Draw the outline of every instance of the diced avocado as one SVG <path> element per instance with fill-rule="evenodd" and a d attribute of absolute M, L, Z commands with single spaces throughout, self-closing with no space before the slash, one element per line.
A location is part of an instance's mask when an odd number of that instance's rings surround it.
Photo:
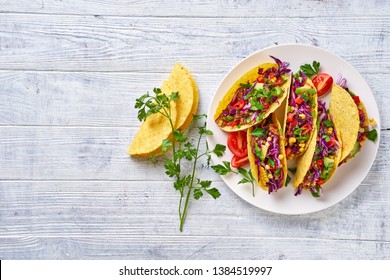
<path fill-rule="evenodd" d="M 324 169 L 319 177 L 325 180 L 328 179 L 330 171 L 331 171 L 334 165 L 334 160 L 328 157 L 324 157 Z"/>
<path fill-rule="evenodd" d="M 305 92 L 310 89 L 312 88 L 309 86 L 303 86 L 298 88 L 297 88 L 295 92 L 298 94 L 304 93 Z"/>
<path fill-rule="evenodd" d="M 278 97 L 282 96 L 283 92 L 282 88 L 278 86 L 277 85 L 274 89 L 274 95 Z"/>
<path fill-rule="evenodd" d="M 334 164 L 334 160 L 328 157 L 324 157 L 324 165 L 327 169 L 328 167 L 332 168 Z"/>
<path fill-rule="evenodd" d="M 352 151 L 351 150 L 350 156 L 353 157 L 359 152 L 360 145 L 359 142 L 355 142 L 355 144 Z"/>
<path fill-rule="evenodd" d="M 256 90 L 262 89 L 264 87 L 264 83 L 257 83 L 254 88 Z"/>

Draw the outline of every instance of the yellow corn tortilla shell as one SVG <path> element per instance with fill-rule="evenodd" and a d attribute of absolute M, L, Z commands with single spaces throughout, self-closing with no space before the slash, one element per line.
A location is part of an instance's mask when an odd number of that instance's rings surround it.
<path fill-rule="evenodd" d="M 214 116 L 215 122 L 225 108 L 229 105 L 237 90 L 240 86 L 240 84 L 252 83 L 257 79 L 258 75 L 258 69 L 261 68 L 265 70 L 272 67 L 277 67 L 277 64 L 273 63 L 266 63 L 259 65 L 249 71 L 245 74 L 233 84 L 224 96 L 220 102 Z M 288 80 L 282 85 L 283 95 L 277 99 L 278 100 L 271 104 L 268 110 L 264 115 L 264 120 L 272 113 L 281 105 L 288 94 L 290 88 L 291 82 L 291 73 L 288 73 Z M 223 131 L 230 132 L 235 131 L 244 130 L 256 124 L 261 122 L 262 120 L 257 121 L 259 122 L 254 121 L 253 123 L 246 124 L 238 126 L 230 126 L 220 127 Z"/>
<path fill-rule="evenodd" d="M 168 96 L 173 92 L 179 92 L 179 99 L 174 102 L 171 102 L 171 111 L 172 121 L 175 129 L 179 129 L 183 132 L 188 128 L 197 109 L 199 97 L 198 90 L 194 79 L 188 70 L 178 63 L 176 63 L 170 76 L 167 81 L 164 81 L 161 89 L 164 94 Z M 145 158 L 162 154 L 163 153 L 161 149 L 163 140 L 168 139 L 172 140 L 172 131 L 171 126 L 168 120 L 160 114 L 155 114 L 148 117 L 142 124 L 128 150 L 129 154 L 136 157 L 141 157 Z"/>
<path fill-rule="evenodd" d="M 135 157 L 147 158 L 153 155 L 157 155 L 161 154 L 162 141 L 165 139 L 172 139 L 172 131 L 170 123 L 168 119 L 160 114 L 156 113 L 147 117 L 145 121 L 141 125 L 137 133 L 128 150 L 128 154 Z M 176 124 L 177 114 L 177 107 L 175 102 L 171 102 L 171 117 L 174 126 Z"/>
<path fill-rule="evenodd" d="M 293 159 L 303 155 L 308 148 L 310 144 L 311 140 L 316 133 L 316 128 L 318 112 L 318 101 L 317 94 L 315 94 L 314 97 L 314 104 L 311 109 L 312 113 L 314 110 L 313 119 L 313 129 L 310 134 L 309 138 L 306 142 L 304 147 L 304 150 L 295 154 L 290 153 L 290 156 L 289 154 L 288 159 Z M 314 85 L 311 80 L 312 79 L 307 78 L 305 84 L 305 86 L 308 86 L 317 91 Z M 287 121 L 287 109 L 286 112 L 285 118 Z M 286 122 L 285 124 L 284 128 L 286 126 Z M 287 140 L 286 138 L 286 142 L 287 144 Z"/>
<path fill-rule="evenodd" d="M 305 153 L 298 159 L 298 163 L 293 185 L 296 189 L 300 185 L 310 168 L 315 152 L 316 145 L 318 134 L 319 126 L 316 129 L 315 137 L 312 138 Z M 341 156 L 341 148 L 339 148 L 336 153 L 334 159 L 334 164 L 333 168 L 329 173 L 327 180 L 325 180 L 323 184 L 330 180 L 337 168 L 339 164 Z M 334 123 L 338 140 L 341 146 L 342 144 L 341 136 L 339 130 L 336 124 Z"/>
<path fill-rule="evenodd" d="M 255 156 L 252 151 L 252 144 L 251 146 L 252 138 L 251 133 L 257 126 L 261 127 L 261 123 L 254 126 L 249 127 L 247 131 L 248 154 L 248 158 L 250 163 L 251 172 L 257 183 L 263 190 L 268 191 L 266 184 L 268 182 L 268 178 L 264 169 L 260 171 L 260 179 L 258 175 L 259 171 L 259 167 L 255 163 Z M 287 163 L 284 145 L 285 147 L 284 139 L 283 135 L 280 135 L 280 139 L 279 144 L 280 148 L 280 152 L 283 156 L 283 159 L 281 160 L 282 166 L 282 170 L 284 175 L 284 179 L 281 184 L 284 185 L 286 181 L 287 177 Z M 274 124 L 275 123 L 277 127 L 278 131 L 281 131 L 281 127 L 279 122 L 277 119 L 275 114 L 272 114 L 271 118 Z"/>
<path fill-rule="evenodd" d="M 191 81 L 192 86 L 193 90 L 193 102 L 192 107 L 190 113 L 187 118 L 184 122 L 181 128 L 182 130 L 183 131 L 187 129 L 191 123 L 192 121 L 193 115 L 195 115 L 197 111 L 198 107 L 199 99 L 199 94 L 197 85 L 191 73 L 185 68 L 181 64 L 177 63 L 178 66 L 181 67 Z"/>
<path fill-rule="evenodd" d="M 329 111 L 333 118 L 333 121 L 341 138 L 342 146 L 341 157 L 340 162 L 345 158 L 351 153 L 353 149 L 358 135 L 360 124 L 359 114 L 358 109 L 353 99 L 348 92 L 339 86 L 335 84 L 333 84 L 331 93 Z"/>
<path fill-rule="evenodd" d="M 364 122 L 362 123 L 360 123 L 360 129 L 362 129 L 365 131 L 369 129 L 369 120 L 365 106 L 361 100 L 360 99 L 360 103 L 357 106 L 362 112 L 364 116 Z M 358 152 L 353 156 L 351 156 L 351 153 L 341 161 L 340 160 L 340 165 L 341 165 L 347 162 L 353 158 L 359 153 L 361 149 L 364 145 L 367 139 L 365 136 L 362 141 L 361 141 L 359 145 L 361 145 Z M 359 115 L 359 119 L 360 121 L 360 117 Z M 357 143 L 357 140 L 356 141 Z"/>
<path fill-rule="evenodd" d="M 168 92 L 179 92 L 179 99 L 176 101 L 177 105 L 177 119 L 175 127 L 176 129 L 180 129 L 182 132 L 187 129 L 192 120 L 193 116 L 196 112 L 198 104 L 198 93 L 195 81 L 189 71 L 180 64 L 176 63 L 172 72 L 167 81 L 163 83 L 162 91 L 167 93 Z"/>

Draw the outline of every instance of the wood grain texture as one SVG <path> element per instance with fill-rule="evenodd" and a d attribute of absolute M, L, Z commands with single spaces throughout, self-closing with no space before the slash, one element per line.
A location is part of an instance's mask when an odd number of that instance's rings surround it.
<path fill-rule="evenodd" d="M 82 71 L 102 71 L 151 72 L 168 72 L 175 61 L 180 61 L 196 72 L 208 73 L 223 72 L 231 68 L 243 58 L 256 51 L 274 44 L 301 43 L 323 47 L 330 50 L 346 59 L 359 71 L 367 73 L 377 73 L 380 68 L 382 74 L 389 74 L 390 50 L 390 16 L 360 17 L 321 17 L 316 19 L 316 29 L 307 29 L 308 20 L 304 18 L 292 18 L 288 22 L 283 18 L 242 18 L 235 20 L 228 18 L 184 18 L 142 17 L 126 18 L 122 17 L 60 16 L 46 15 L 0 14 L 0 69 Z"/>
<path fill-rule="evenodd" d="M 314 238 L 304 239 L 290 237 L 276 238 L 249 238 L 241 237 L 237 238 L 226 236 L 222 238 L 218 236 L 191 237 L 179 236 L 152 236 L 124 237 L 119 235 L 111 238 L 109 243 L 106 236 L 97 237 L 93 236 L 88 237 L 21 237 L 1 238 L 1 251 L 4 256 L 17 255 L 19 259 L 136 259 L 153 260 L 176 259 L 207 259 L 230 260 L 241 259 L 267 259 L 292 259 L 305 260 L 309 259 L 328 260 L 368 259 L 372 260 L 387 259 L 390 246 L 388 242 L 372 241 L 358 241 L 323 239 Z"/>
<path fill-rule="evenodd" d="M 146 159 L 137 159 L 129 157 L 126 153 L 127 147 L 137 130 L 124 128 L 50 127 L 41 127 L 0 127 L 0 153 L 1 157 L 0 166 L 0 180 L 7 180 L 122 180 L 128 180 L 145 181 L 145 177 L 149 180 L 167 180 L 162 163 L 155 165 Z M 367 178 L 374 180 L 374 176 L 385 176 L 389 169 L 390 151 L 387 144 L 390 139 L 390 131 L 386 130 L 382 132 L 382 137 L 377 158 L 371 171 Z M 201 164 L 198 170 L 203 172 L 205 177 L 217 181 L 221 180 L 212 170 L 204 169 Z M 194 134 L 190 134 L 189 139 L 194 141 Z M 196 133 L 197 129 L 194 129 L 191 133 Z"/>
<path fill-rule="evenodd" d="M 0 7 L 0 259 L 390 259 L 390 191 L 389 187 L 390 98 L 387 90 L 390 86 L 390 3 L 386 1 L 319 1 L 303 0 L 281 1 L 246 1 L 236 0 L 202 1 L 64 0 L 2 0 Z M 248 204 L 232 192 L 215 173 L 201 164 L 197 171 L 212 181 L 223 195 L 217 200 L 207 197 L 191 202 L 184 232 L 179 234 L 177 211 L 178 196 L 160 165 L 128 157 L 126 150 L 139 125 L 134 107 L 135 99 L 167 78 L 175 61 L 181 62 L 194 74 L 200 89 L 200 113 L 206 112 L 214 91 L 227 72 L 246 56 L 262 48 L 282 43 L 301 43 L 323 47 L 343 57 L 361 73 L 373 91 L 381 113 L 381 142 L 376 160 L 365 180 L 349 197 L 332 207 L 309 215 L 284 216 L 267 212 Z M 189 134 L 192 140 L 196 134 L 193 129 Z"/>
<path fill-rule="evenodd" d="M 69 0 L 65 1 L 51 0 L 21 0 L 17 1 L 9 0 L 3 0 L 0 8 L 0 12 L 67 14 L 89 15 L 142 16 L 154 17 L 156 16 L 217 17 L 221 18 L 226 17 L 250 17 L 254 18 L 261 17 L 266 17 L 277 12 L 278 16 L 289 17 L 304 17 L 337 16 L 348 17 L 360 15 L 371 16 L 386 15 L 390 15 L 389 5 L 387 1 L 383 0 L 379 1 L 371 1 L 369 5 L 365 5 L 360 1 L 323 1 L 303 0 L 281 1 L 266 0 L 260 1 L 247 0 L 191 1 L 186 1 L 180 0 L 168 1 L 150 0 L 146 1 L 128 0 Z"/>
<path fill-rule="evenodd" d="M 169 73 L 109 73 L 44 72 L 0 71 L 0 89 L 2 93 L 0 105 L 0 125 L 67 126 L 105 126 L 110 127 L 117 126 L 138 128 L 140 124 L 137 118 L 137 112 L 134 108 L 135 99 L 148 91 L 151 92 L 154 87 L 161 86 L 162 81 L 168 78 Z M 387 89 L 390 88 L 390 80 L 386 74 L 372 74 L 363 72 L 362 74 L 373 91 L 380 110 L 382 129 L 390 128 L 390 113 L 387 109 L 390 105 L 390 97 L 387 93 Z M 198 112 L 202 113 L 207 112 L 213 95 L 219 84 L 229 69 L 224 72 L 213 74 L 198 72 L 193 72 L 201 95 Z"/>

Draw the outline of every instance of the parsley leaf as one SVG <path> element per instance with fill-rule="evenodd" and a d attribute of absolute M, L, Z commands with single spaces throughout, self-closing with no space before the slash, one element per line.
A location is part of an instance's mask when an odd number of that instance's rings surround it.
<path fill-rule="evenodd" d="M 305 65 L 300 66 L 300 68 L 305 74 L 307 76 L 310 78 L 311 78 L 319 73 L 320 62 L 315 61 L 314 60 L 312 65 L 308 64 L 303 64 Z"/>
<path fill-rule="evenodd" d="M 219 157 L 221 157 L 226 150 L 226 146 L 221 144 L 216 144 L 215 148 L 212 150 L 212 154 L 213 153 Z"/>
<path fill-rule="evenodd" d="M 225 175 L 231 172 L 232 172 L 232 170 L 230 166 L 230 162 L 226 161 L 223 161 L 223 165 L 220 164 L 218 165 L 211 166 L 212 169 L 217 173 L 221 175 Z"/>
<path fill-rule="evenodd" d="M 375 129 L 373 129 L 367 133 L 367 138 L 372 141 L 375 142 L 378 136 L 377 130 Z"/>
<path fill-rule="evenodd" d="M 164 152 L 168 150 L 169 148 L 173 147 L 173 143 L 168 139 L 164 139 L 162 142 L 162 151 Z"/>
<path fill-rule="evenodd" d="M 262 137 L 264 133 L 265 129 L 260 127 L 256 128 L 255 130 L 253 130 L 251 134 L 254 136 L 258 137 Z"/>

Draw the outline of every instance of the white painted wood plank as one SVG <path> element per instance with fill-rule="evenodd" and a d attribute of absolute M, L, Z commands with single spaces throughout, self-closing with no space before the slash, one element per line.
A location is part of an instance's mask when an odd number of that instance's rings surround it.
<path fill-rule="evenodd" d="M 140 123 L 137 118 L 137 112 L 134 108 L 135 99 L 148 91 L 151 92 L 154 87 L 161 86 L 162 81 L 168 78 L 169 73 L 102 73 L 44 72 L 0 71 L 0 125 L 20 125 L 94 126 L 108 126 L 139 127 Z M 387 90 L 390 86 L 390 80 L 387 74 L 377 74 L 362 73 L 373 91 L 380 109 L 382 128 L 390 128 L 390 111 L 386 109 L 390 107 L 390 95 L 387 94 Z M 214 74 L 198 72 L 193 72 L 199 88 L 200 96 L 199 114 L 207 112 L 215 90 L 229 69 L 225 72 Z M 362 100 L 366 102 L 371 102 L 371 100 Z"/>
<path fill-rule="evenodd" d="M 192 236 L 188 237 L 178 236 L 171 237 L 161 236 L 150 236 L 128 237 L 114 236 L 109 239 L 105 237 L 86 237 L 70 238 L 60 237 L 55 238 L 47 237 L 20 237 L 0 238 L 0 258 L 6 259 L 128 259 L 162 260 L 167 259 L 215 259 L 219 260 L 230 259 L 259 259 L 277 259 L 318 260 L 371 259 L 375 260 L 388 259 L 390 247 L 389 242 L 371 241 L 357 241 L 322 239 L 300 239 L 287 236 L 281 239 L 275 238 L 222 237 L 213 236 L 203 237 Z"/>
<path fill-rule="evenodd" d="M 223 239 L 227 237 L 246 238 L 273 238 L 277 239 L 290 238 L 326 239 L 337 240 L 375 240 L 385 242 L 390 242 L 389 220 L 390 216 L 390 189 L 384 184 L 371 184 L 379 180 L 371 179 L 370 184 L 364 183 L 346 199 L 334 206 L 323 211 L 306 215 L 280 215 L 264 211 L 248 204 L 236 195 L 222 182 L 214 183 L 221 193 L 221 197 L 215 200 L 207 196 L 198 201 L 192 200 L 183 232 L 179 233 L 177 209 L 180 195 L 169 182 L 75 182 L 0 182 L 1 227 L 0 238 L 20 236 L 25 237 L 63 237 L 76 238 L 85 236 L 114 238 L 114 236 L 131 238 L 150 235 L 158 235 L 168 237 L 183 236 L 214 236 Z"/>
<path fill-rule="evenodd" d="M 282 18 L 276 19 L 272 17 L 244 18 L 237 20 L 229 18 L 162 18 L 136 17 L 132 18 L 118 17 L 66 16 L 10 14 L 0 14 L 0 69 L 64 70 L 77 71 L 120 71 L 167 72 L 176 60 L 190 66 L 196 72 L 208 73 L 224 72 L 234 66 L 237 62 L 255 51 L 279 43 L 302 43 L 320 46 L 342 56 L 360 71 L 375 73 L 389 73 L 390 51 L 390 16 L 367 17 L 316 17 L 315 28 L 307 28 L 310 21 L 306 18 L 294 18 L 287 21 Z"/>
<path fill-rule="evenodd" d="M 0 180 L 128 180 L 139 180 L 144 183 L 146 177 L 149 180 L 167 180 L 162 164 L 154 166 L 149 160 L 131 158 L 126 153 L 127 147 L 137 130 L 119 127 L 115 128 L 63 127 L 41 127 L 0 127 Z M 381 142 L 376 161 L 366 182 L 378 181 L 374 176 L 384 176 L 388 173 L 390 153 L 388 145 L 390 137 L 390 130 L 383 130 Z M 214 181 L 221 180 L 211 169 L 201 170 L 205 176 Z M 190 134 L 190 139 L 194 140 L 194 134 Z M 381 184 L 385 184 L 386 180 L 380 180 Z"/>
<path fill-rule="evenodd" d="M 364 1 L 321 1 L 303 0 L 281 1 L 266 0 L 260 1 L 225 0 L 213 1 L 183 1 L 179 0 L 169 1 L 150 0 L 146 1 L 126 0 L 118 0 L 114 1 L 110 0 L 69 0 L 65 1 L 51 0 L 3 0 L 0 8 L 0 12 L 54 13 L 55 14 L 108 15 L 131 16 L 189 16 L 212 17 L 265 17 L 276 14 L 280 17 L 293 17 L 297 16 L 304 17 L 338 16 L 348 17 L 360 15 L 367 16 L 390 15 L 390 7 L 388 1 L 372 1 L 368 4 Z"/>

